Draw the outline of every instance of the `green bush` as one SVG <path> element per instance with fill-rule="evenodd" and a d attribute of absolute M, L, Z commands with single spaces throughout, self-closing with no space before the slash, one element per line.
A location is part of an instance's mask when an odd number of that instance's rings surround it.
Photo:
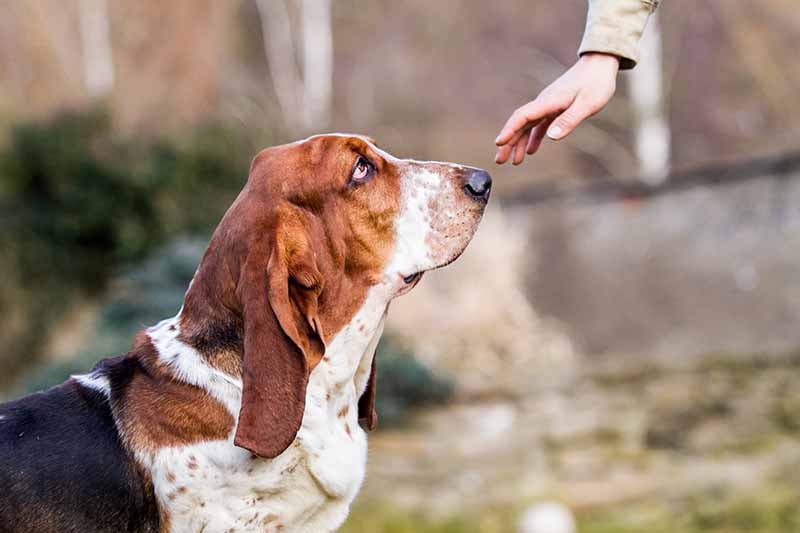
<path fill-rule="evenodd" d="M 0 195 L 7 231 L 4 236 L 14 247 L 25 282 L 34 283 L 42 279 L 53 279 L 89 290 L 100 289 L 116 268 L 139 260 L 169 237 L 184 233 L 206 232 L 217 222 L 245 181 L 250 155 L 244 152 L 245 143 L 230 131 L 220 126 L 201 127 L 182 140 L 160 140 L 148 145 L 133 139 L 115 138 L 107 115 L 100 110 L 80 113 L 66 113 L 46 122 L 20 124 L 12 129 L 8 146 L 0 155 Z"/>
<path fill-rule="evenodd" d="M 90 341 L 84 350 L 75 354 L 66 361 L 55 365 L 44 365 L 33 369 L 22 379 L 19 387 L 14 392 L 19 395 L 47 388 L 63 381 L 72 374 L 86 372 L 100 359 L 128 352 L 136 332 L 165 318 L 175 315 L 180 307 L 184 294 L 202 256 L 206 243 L 204 239 L 192 239 L 180 239 L 160 248 L 147 260 L 129 269 L 113 283 L 114 287 L 113 295 L 100 309 Z"/>
<path fill-rule="evenodd" d="M 45 124 L 22 124 L 12 129 L 8 148 L 0 156 L 0 201 L 3 205 L 4 226 L 11 231 L 4 232 L 3 244 L 14 249 L 22 284 L 34 286 L 38 283 L 56 282 L 80 286 L 88 290 L 101 289 L 112 268 L 121 262 L 136 260 L 144 255 L 153 242 L 158 242 L 162 236 L 148 184 L 135 179 L 115 155 L 116 149 L 109 140 L 109 122 L 104 114 L 95 112 L 86 114 L 65 114 Z"/>
<path fill-rule="evenodd" d="M 174 237 L 189 234 L 209 234 L 245 181 L 253 148 L 239 132 L 220 124 L 197 128 L 182 137 L 147 141 L 115 134 L 109 116 L 101 109 L 65 113 L 46 121 L 14 125 L 0 154 L 0 214 L 5 232 L 0 233 L 0 267 L 6 274 L 0 282 L 0 306 L 26 318 L 13 323 L 32 325 L 27 329 L 0 323 L 0 365 L 4 370 L 0 386 L 7 385 L 28 363 L 37 361 L 47 338 L 40 333 L 65 316 L 74 301 L 102 299 L 110 279 Z"/>
<path fill-rule="evenodd" d="M 452 382 L 436 375 L 423 365 L 410 353 L 401 348 L 388 334 L 380 342 L 377 353 L 378 372 L 377 377 L 377 408 L 379 419 L 379 427 L 386 428 L 401 425 L 406 421 L 408 416 L 415 408 L 445 403 L 452 397 L 454 388 Z"/>

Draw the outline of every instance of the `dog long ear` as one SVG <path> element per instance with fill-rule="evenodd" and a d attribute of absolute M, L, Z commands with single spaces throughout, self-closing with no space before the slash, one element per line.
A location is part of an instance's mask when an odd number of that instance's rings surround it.
<path fill-rule="evenodd" d="M 325 353 L 324 337 L 317 312 L 319 295 L 322 289 L 322 279 L 314 260 L 314 253 L 305 232 L 285 231 L 279 227 L 268 256 L 260 243 L 252 248 L 243 267 L 237 292 L 243 309 L 244 331 L 243 393 L 234 444 L 265 458 L 273 458 L 279 455 L 293 442 L 302 423 L 309 372 L 321 359 Z M 294 240 L 287 240 L 286 235 L 295 235 Z"/>

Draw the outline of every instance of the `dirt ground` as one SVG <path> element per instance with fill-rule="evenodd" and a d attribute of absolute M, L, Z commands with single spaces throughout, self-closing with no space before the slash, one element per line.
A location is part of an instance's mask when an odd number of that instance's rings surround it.
<path fill-rule="evenodd" d="M 707 507 L 777 492 L 800 485 L 800 353 L 770 359 L 708 359 L 700 365 L 667 367 L 650 365 L 586 365 L 579 376 L 552 388 L 492 401 L 463 399 L 447 407 L 419 414 L 407 430 L 375 433 L 370 439 L 368 478 L 357 504 L 351 531 L 356 531 L 360 515 L 371 516 L 369 509 L 388 508 L 405 515 L 418 513 L 435 523 L 469 515 L 471 519 L 461 528 L 454 525 L 452 531 L 509 531 L 515 514 L 527 505 L 548 498 L 563 502 L 582 519 L 582 531 L 638 531 L 681 513 L 708 513 Z M 606 530 L 599 527 L 621 511 L 627 526 L 614 522 Z M 796 489 L 786 494 L 793 505 L 799 503 Z M 772 531 L 743 523 L 744 531 Z M 712 528 L 688 528 L 684 531 L 718 531 Z"/>

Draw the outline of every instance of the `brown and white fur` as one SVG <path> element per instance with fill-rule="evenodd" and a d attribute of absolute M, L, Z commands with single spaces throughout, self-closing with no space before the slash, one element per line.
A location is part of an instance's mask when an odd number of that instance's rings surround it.
<path fill-rule="evenodd" d="M 343 522 L 364 478 L 367 456 L 366 429 L 375 427 L 375 351 L 391 300 L 413 288 L 424 271 L 444 266 L 458 257 L 472 237 L 488 199 L 491 181 L 484 171 L 452 164 L 396 159 L 362 136 L 326 135 L 262 151 L 253 162 L 247 184 L 218 226 L 177 315 L 139 333 L 129 354 L 100 362 L 91 373 L 79 376 L 52 390 L 0 406 L 0 479 L 11 496 L 0 496 L 0 531 L 164 531 L 175 532 L 278 531 L 334 532 Z M 66 505 L 103 505 L 119 512 L 99 514 L 65 509 Z M 93 461 L 107 463 L 106 473 L 85 471 L 85 480 L 72 480 Z M 83 503 L 62 491 L 85 491 L 97 498 Z M 84 429 L 87 436 L 65 439 L 60 451 L 56 436 Z M 81 465 L 81 449 L 101 456 Z M 45 477 L 53 490 L 33 491 Z M 64 471 L 43 474 L 53 463 Z M 41 437 L 53 439 L 52 446 L 41 445 Z"/>

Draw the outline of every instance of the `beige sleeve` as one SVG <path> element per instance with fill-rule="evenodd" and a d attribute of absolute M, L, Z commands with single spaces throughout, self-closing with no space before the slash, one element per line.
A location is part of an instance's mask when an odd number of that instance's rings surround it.
<path fill-rule="evenodd" d="M 612 54 L 620 57 L 620 69 L 632 69 L 638 61 L 638 43 L 647 23 L 648 18 L 658 5 L 660 0 L 589 0 L 589 7 L 585 32 L 579 51 L 579 56 L 589 52 L 600 52 Z"/>

